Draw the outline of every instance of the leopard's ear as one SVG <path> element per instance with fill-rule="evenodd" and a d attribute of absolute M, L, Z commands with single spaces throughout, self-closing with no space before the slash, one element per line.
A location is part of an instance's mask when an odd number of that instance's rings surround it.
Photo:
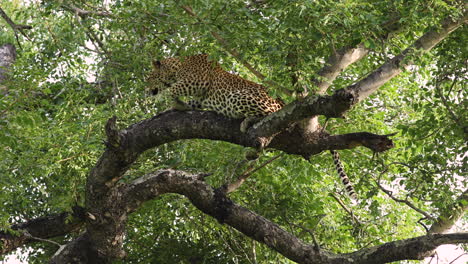
<path fill-rule="evenodd" d="M 152 63 L 154 68 L 160 68 L 162 64 L 161 63 L 159 60 L 153 60 Z"/>

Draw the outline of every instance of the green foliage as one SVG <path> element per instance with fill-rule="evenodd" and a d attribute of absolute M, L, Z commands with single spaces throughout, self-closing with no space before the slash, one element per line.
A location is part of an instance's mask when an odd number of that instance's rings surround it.
<path fill-rule="evenodd" d="M 335 50 L 360 43 L 371 50 L 369 56 L 346 69 L 334 83 L 331 91 L 348 86 L 372 71 L 390 57 L 398 54 L 430 27 L 434 27 L 448 15 L 459 16 L 457 1 L 355 1 L 240 1 L 202 0 L 180 1 L 112 1 L 76 1 L 75 5 L 90 11 L 108 10 L 112 16 L 89 15 L 84 19 L 61 7 L 69 1 L 17 1 L 2 3 L 2 7 L 16 23 L 32 25 L 33 29 L 26 31 L 31 40 L 19 37 L 21 44 L 10 81 L 3 83 L 8 91 L 0 95 L 0 227 L 6 229 L 11 224 L 55 212 L 70 211 L 73 205 L 83 205 L 86 176 L 104 150 L 104 123 L 115 114 L 122 128 L 165 110 L 165 104 L 146 95 L 144 79 L 150 69 L 151 60 L 177 55 L 208 54 L 228 69 L 254 81 L 260 81 L 225 51 L 236 49 L 242 57 L 270 79 L 291 90 L 313 89 L 311 82 L 327 57 Z M 382 134 L 397 132 L 395 148 L 375 158 L 369 150 L 361 148 L 340 152 L 347 171 L 361 199 L 354 208 L 343 192 L 329 153 L 313 156 L 310 163 L 297 156 L 284 156 L 256 172 L 231 196 L 234 201 L 270 219 L 307 242 L 313 243 L 308 230 L 313 230 L 318 242 L 327 250 L 345 252 L 389 241 L 424 234 L 424 228 L 416 223 L 422 216 L 403 204 L 394 202 L 377 187 L 378 181 L 400 198 L 405 199 L 434 216 L 454 200 L 468 185 L 466 178 L 467 151 L 466 86 L 467 33 L 465 27 L 452 35 L 431 53 L 413 58 L 418 66 L 387 83 L 374 95 L 348 113 L 346 119 L 331 119 L 327 129 L 334 134 L 364 131 Z M 130 217 L 126 249 L 129 255 L 125 263 L 221 263 L 281 263 L 292 263 L 284 257 L 200 212 L 181 196 L 166 195 L 147 203 Z M 233 144 L 203 140 L 186 140 L 168 144 L 145 152 L 127 173 L 123 181 L 129 181 L 159 168 L 174 168 L 191 171 L 214 173 L 206 180 L 217 188 L 245 171 L 249 164 L 241 164 L 246 150 Z M 34 246 L 29 256 L 30 263 L 41 263 L 53 253 L 54 247 L 41 245 Z M 0 44 L 16 42 L 13 32 L 5 22 L 0 21 Z M 384 23 L 394 19 L 402 28 L 383 41 Z M 266 151 L 254 165 L 258 166 L 280 153 Z M 360 222 L 356 222 L 330 194 L 342 200 Z M 289 102 L 295 99 L 271 87 L 270 92 Z M 181 5 L 190 5 L 199 18 L 192 17 L 182 10 Z M 212 31 L 218 32 L 228 45 L 224 48 L 212 35 Z M 299 83 L 292 85 L 293 75 L 297 77 Z"/>

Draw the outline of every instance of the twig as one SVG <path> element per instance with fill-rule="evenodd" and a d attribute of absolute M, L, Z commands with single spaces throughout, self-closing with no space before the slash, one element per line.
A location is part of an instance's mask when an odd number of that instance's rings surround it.
<path fill-rule="evenodd" d="M 74 155 L 67 158 L 62 159 L 57 161 L 57 163 L 59 163 L 67 161 L 75 158 L 82 155 L 83 154 L 77 154 L 79 155 Z"/>
<path fill-rule="evenodd" d="M 105 48 L 103 43 L 99 40 L 99 38 L 94 32 L 91 27 L 87 27 L 87 31 L 85 32 L 91 40 L 94 46 L 97 48 L 101 49 L 103 53 L 109 56 L 110 55 L 106 48 Z M 97 42 L 97 46 L 96 44 Z"/>
<path fill-rule="evenodd" d="M 425 217 L 420 219 L 416 222 L 418 223 L 422 226 L 424 226 L 422 227 L 426 230 L 427 234 L 429 232 L 429 228 L 423 223 L 422 224 L 422 220 L 426 220 L 427 218 Z"/>
<path fill-rule="evenodd" d="M 252 239 L 252 252 L 253 262 L 254 264 L 258 264 L 257 260 L 256 247 L 256 241 Z"/>
<path fill-rule="evenodd" d="M 271 163 L 282 156 L 283 154 L 284 156 L 284 152 L 270 159 L 254 169 L 251 168 L 253 167 L 249 167 L 244 173 L 240 175 L 236 181 L 230 184 L 226 187 L 226 192 L 229 193 L 233 192 L 234 191 L 241 186 L 243 182 L 251 175 L 260 169 Z"/>
<path fill-rule="evenodd" d="M 460 118 L 456 116 L 456 115 L 448 104 L 447 101 L 447 99 L 443 94 L 440 88 L 440 84 L 438 83 L 436 86 L 436 90 L 442 100 L 441 100 L 443 104 L 446 108 L 449 113 L 452 117 L 456 124 L 462 128 L 464 128 L 464 127 L 461 121 L 460 123 Z M 452 83 L 450 88 L 450 92 L 451 91 L 457 82 L 457 78 L 455 78 Z"/>
<path fill-rule="evenodd" d="M 68 4 L 66 5 L 62 5 L 63 8 L 73 12 L 77 15 L 81 17 L 92 16 L 111 17 L 112 15 L 110 12 L 106 11 L 92 11 L 84 10 L 75 6 L 72 4 Z"/>
<path fill-rule="evenodd" d="M 30 41 L 32 40 L 25 34 L 23 30 L 26 29 L 32 29 L 32 26 L 19 24 L 14 23 L 11 19 L 4 11 L 0 6 L 0 15 L 10 26 L 13 29 L 15 36 L 17 42 L 19 47 L 21 48 L 21 45 L 19 41 L 18 34 L 17 32 L 19 31 L 24 37 Z"/>
<path fill-rule="evenodd" d="M 232 248 L 230 243 L 226 240 L 221 232 L 222 231 L 218 231 L 216 232 L 219 237 L 220 238 L 224 241 L 224 245 L 227 246 L 227 247 L 232 253 L 236 258 L 237 260 L 237 255 L 235 250 Z"/>
<path fill-rule="evenodd" d="M 91 15 L 95 15 L 104 17 L 108 17 L 112 15 L 112 14 L 106 11 L 89 11 L 81 9 L 71 4 L 66 5 L 61 5 L 64 9 L 74 13 L 76 16 L 78 23 L 86 29 L 85 33 L 91 41 L 96 50 L 94 50 L 87 48 L 89 50 L 97 53 L 98 54 L 103 54 L 110 58 L 111 54 L 105 47 L 105 46 L 90 26 L 87 26 L 82 23 L 78 17 L 82 20 L 86 20 L 87 16 Z"/>
<path fill-rule="evenodd" d="M 236 174 L 236 171 L 240 168 L 246 163 L 250 160 L 247 159 L 244 159 L 242 160 L 238 162 L 237 162 L 228 179 L 228 181 L 232 181 L 230 180 L 233 179 L 235 174 Z M 250 166 L 252 166 L 251 164 Z"/>
<path fill-rule="evenodd" d="M 290 223 L 290 224 L 294 226 L 302 229 L 311 235 L 313 241 L 314 247 L 314 249 L 318 252 L 320 252 L 320 247 L 317 241 L 314 233 L 315 229 L 316 228 L 312 229 L 307 228 L 300 224 Z M 318 221 L 320 222 L 323 217 Z"/>
<path fill-rule="evenodd" d="M 379 188 L 385 193 L 393 200 L 399 203 L 403 203 L 405 204 L 414 210 L 425 216 L 426 218 L 430 220 L 434 220 L 434 217 L 433 217 L 426 212 L 418 208 L 409 201 L 405 199 L 406 200 L 396 198 L 393 194 L 392 191 L 385 189 L 380 183 L 380 178 L 376 183 Z"/>
<path fill-rule="evenodd" d="M 241 55 L 237 50 L 230 48 L 230 44 L 215 31 L 210 31 L 211 35 L 218 41 L 225 50 L 235 58 L 251 72 L 258 78 L 264 82 L 265 84 L 280 88 L 282 92 L 283 92 L 289 96 L 293 96 L 293 93 L 287 89 L 274 82 L 269 80 L 265 80 L 267 77 L 255 69 L 252 65 L 243 59 Z M 206 24 L 202 19 L 198 17 L 190 6 L 181 6 L 181 8 L 185 10 L 188 14 L 194 17 L 201 23 Z"/>
<path fill-rule="evenodd" d="M 360 225 L 362 225 L 362 223 L 353 213 L 350 209 L 346 207 L 346 206 L 341 199 L 334 194 L 335 193 L 330 193 L 330 196 L 334 198 L 345 211 L 350 215 L 354 222 Z"/>
<path fill-rule="evenodd" d="M 23 233 L 25 236 L 31 239 L 43 242 L 45 242 L 53 244 L 59 247 L 59 249 L 62 245 L 54 241 L 46 239 L 36 237 L 32 236 L 29 232 L 25 230 Z"/>
<path fill-rule="evenodd" d="M 448 264 L 452 264 L 456 262 L 455 261 L 459 259 L 461 257 L 465 255 L 467 255 L 467 253 L 463 253 L 457 257 L 452 261 Z"/>

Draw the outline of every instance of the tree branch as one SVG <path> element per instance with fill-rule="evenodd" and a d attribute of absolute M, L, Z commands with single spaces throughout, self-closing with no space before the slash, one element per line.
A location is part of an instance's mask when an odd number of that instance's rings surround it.
<path fill-rule="evenodd" d="M 0 242 L 1 240 L 0 254 L 5 254 L 12 251 L 17 248 L 22 246 L 35 240 L 46 239 L 65 235 L 79 229 L 84 223 L 83 208 L 75 207 L 73 213 L 64 213 L 41 217 L 19 224 L 14 225 L 10 228 L 18 233 L 12 233 L 8 231 L 0 231 Z"/>
<path fill-rule="evenodd" d="M 231 183 L 226 186 L 226 193 L 230 193 L 233 192 L 243 184 L 247 178 L 260 169 L 264 167 L 279 158 L 284 155 L 284 152 L 272 158 L 255 168 L 251 167 L 250 167 L 243 173 L 238 177 L 236 181 Z"/>
<path fill-rule="evenodd" d="M 200 210 L 233 227 L 256 240 L 266 244 L 292 260 L 302 263 L 350 263 L 348 256 L 342 257 L 321 250 L 318 254 L 311 245 L 307 245 L 268 220 L 250 211 L 235 204 L 226 197 L 223 191 L 214 189 L 203 181 L 204 174 L 196 175 L 170 170 L 159 171 L 136 180 L 130 185 L 116 185 L 117 181 L 142 152 L 150 148 L 179 139 L 200 138 L 226 141 L 250 147 L 256 143 L 245 134 L 232 131 L 239 131 L 240 120 L 233 120 L 213 112 L 191 111 L 186 112 L 168 111 L 133 125 L 124 130 L 118 131 L 115 119 L 111 119 L 106 127 L 108 138 L 107 149 L 89 175 L 86 189 L 88 214 L 87 221 L 86 242 L 87 248 L 81 257 L 91 253 L 108 262 L 113 259 L 124 257 L 123 240 L 127 215 L 135 210 L 145 201 L 169 192 L 183 194 Z M 285 132 L 276 137 L 271 145 L 280 149 L 296 148 L 293 143 L 296 137 L 293 133 L 288 135 L 289 141 L 282 138 L 285 134 L 295 132 Z M 329 138 L 349 138 L 353 143 L 349 146 L 356 146 L 356 139 L 365 139 L 366 132 L 334 136 L 329 136 Z M 296 142 L 298 147 L 308 141 L 311 146 L 321 139 L 304 139 Z M 74 241 L 65 248 L 73 247 L 78 242 Z M 328 138 L 323 146 L 330 148 Z M 380 137 L 386 142 L 386 136 L 374 136 Z M 357 259 L 363 256 L 355 254 Z"/>
<path fill-rule="evenodd" d="M 57 264 L 70 263 L 77 264 L 100 263 L 107 263 L 102 259 L 94 252 L 90 252 L 89 238 L 87 233 L 83 233 L 75 239 L 65 245 L 63 245 L 59 248 L 51 259 L 49 263 L 52 264 Z"/>
<path fill-rule="evenodd" d="M 185 196 L 201 211 L 216 218 L 220 223 L 224 223 L 229 225 L 248 236 L 272 248 L 288 258 L 299 263 L 329 263 L 332 254 L 322 250 L 320 253 L 314 250 L 313 246 L 306 244 L 274 223 L 253 212 L 234 203 L 221 192 L 214 189 L 200 179 L 198 175 L 189 174 L 181 171 L 169 170 L 161 170 L 136 180 L 125 190 L 129 212 L 133 211 L 143 202 L 165 193 L 177 193 Z"/>
<path fill-rule="evenodd" d="M 63 4 L 62 7 L 67 10 L 71 11 L 77 15 L 83 18 L 87 17 L 88 16 L 95 16 L 106 17 L 110 17 L 113 15 L 109 12 L 104 10 L 105 11 L 99 10 L 95 10 L 91 11 L 82 9 L 70 3 L 66 3 L 68 4 Z"/>
<path fill-rule="evenodd" d="M 445 20 L 440 29 L 429 31 L 417 40 L 414 44 L 386 63 L 362 80 L 344 89 L 338 90 L 331 96 L 322 96 L 312 95 L 307 97 L 302 101 L 296 101 L 286 106 L 279 111 L 271 114 L 253 126 L 248 132 L 253 137 L 263 138 L 269 137 L 282 130 L 288 127 L 290 124 L 314 115 L 324 115 L 328 117 L 340 117 L 354 105 L 363 100 L 392 78 L 396 76 L 412 64 L 407 58 L 413 56 L 417 50 L 428 51 L 445 38 L 452 32 L 465 23 L 468 18 L 466 14 L 456 21 L 452 21 L 450 18 Z"/>
<path fill-rule="evenodd" d="M 366 56 L 370 51 L 370 49 L 366 48 L 363 43 L 361 43 L 354 47 L 345 47 L 333 53 L 327 60 L 324 66 L 318 73 L 319 78 L 312 79 L 313 84 L 318 87 L 317 94 L 324 94 L 329 87 L 340 73 L 350 65 L 360 60 Z M 399 22 L 399 17 L 395 17 L 382 24 L 383 31 L 376 37 L 383 39 L 387 39 L 390 34 L 399 30 L 400 30 L 401 26 Z"/>
<path fill-rule="evenodd" d="M 24 31 L 24 29 L 32 29 L 32 26 L 27 25 L 23 25 L 14 23 L 11 19 L 4 11 L 0 6 L 0 15 L 10 26 L 13 29 L 15 36 L 17 42 L 19 47 L 21 48 L 21 45 L 19 41 L 18 34 L 17 32 L 19 31 L 26 39 L 30 40 L 30 39 L 26 34 Z"/>
<path fill-rule="evenodd" d="M 214 112 L 202 111 L 166 111 L 152 118 L 142 121 L 118 132 L 113 118 L 106 127 L 108 138 L 108 148 L 91 174 L 98 173 L 100 175 L 93 178 L 93 184 L 103 185 L 105 189 L 112 187 L 114 182 L 125 172 L 119 171 L 130 165 L 139 154 L 148 149 L 170 142 L 183 139 L 203 139 L 220 140 L 248 147 L 256 147 L 257 140 L 244 133 L 240 132 L 240 126 L 241 120 L 230 119 Z M 308 158 L 310 155 L 317 154 L 325 150 L 338 149 L 348 149 L 360 146 L 364 146 L 378 152 L 390 149 L 394 145 L 387 135 L 377 135 L 365 132 L 340 135 L 323 135 L 318 138 L 310 138 L 302 137 L 295 129 L 278 134 L 272 142 L 270 147 L 292 154 L 302 155 Z M 105 170 L 107 173 L 99 173 Z"/>
<path fill-rule="evenodd" d="M 142 203 L 166 193 L 177 193 L 186 196 L 199 210 L 236 229 L 246 235 L 270 247 L 290 259 L 299 263 L 385 263 L 407 259 L 421 259 L 428 256 L 437 247 L 444 244 L 468 243 L 468 233 L 442 234 L 429 235 L 403 240 L 390 242 L 374 247 L 362 249 L 352 253 L 344 254 L 336 254 L 322 250 L 317 250 L 311 245 L 307 245 L 294 236 L 275 224 L 259 215 L 234 203 L 221 192 L 214 189 L 203 181 L 203 176 L 174 170 L 159 170 L 134 181 L 125 188 L 124 193 L 128 213 L 135 211 Z"/>
<path fill-rule="evenodd" d="M 355 263 L 365 264 L 386 263 L 402 260 L 421 260 L 431 255 L 432 253 L 438 246 L 446 244 L 468 243 L 468 233 L 454 233 L 450 234 L 431 234 L 414 238 L 396 241 L 391 242 L 369 248 L 365 248 L 349 254 L 344 254 L 355 260 Z"/>
<path fill-rule="evenodd" d="M 87 178 L 86 189 L 86 205 L 87 211 L 90 215 L 87 222 L 87 231 L 90 244 L 95 246 L 94 251 L 99 252 L 100 257 L 107 256 L 111 259 L 123 256 L 122 244 L 125 231 L 125 221 L 127 214 L 126 210 L 121 209 L 125 206 L 120 190 L 116 184 L 141 153 L 148 149 L 177 140 L 198 138 L 202 139 L 221 140 L 244 146 L 256 147 L 257 141 L 246 134 L 240 132 L 240 126 L 241 120 L 232 120 L 214 112 L 196 111 L 181 112 L 177 111 L 168 111 L 133 125 L 124 130 L 118 131 L 115 118 L 110 119 L 106 127 L 106 132 L 108 139 L 106 144 L 107 148 Z M 280 150 L 284 149 L 289 153 L 299 154 L 308 157 L 329 148 L 332 141 L 327 135 L 320 139 L 305 138 L 286 132 L 274 140 L 270 146 Z M 332 147 L 344 148 L 350 146 L 347 142 L 336 140 Z M 350 134 L 350 139 L 359 139 L 359 132 L 354 135 Z M 337 137 L 347 138 L 347 135 L 341 135 Z M 358 144 L 352 143 L 353 148 L 358 145 L 359 140 Z M 122 219 L 116 222 L 115 219 Z M 376 136 L 386 138 L 386 136 Z"/>
<path fill-rule="evenodd" d="M 0 15 L 10 26 L 14 31 L 20 31 L 27 39 L 27 37 L 22 30 L 25 29 L 32 29 L 32 26 L 19 24 L 14 23 L 11 19 L 4 11 L 0 6 Z"/>
<path fill-rule="evenodd" d="M 331 193 L 330 196 L 335 199 L 338 203 L 351 217 L 351 218 L 356 224 L 361 225 L 362 225 L 362 222 L 355 216 L 351 210 L 347 208 L 347 207 L 340 198 L 335 195 L 336 194 Z"/>
<path fill-rule="evenodd" d="M 320 76 L 320 79 L 314 79 L 313 81 L 314 85 L 318 87 L 317 94 L 324 94 L 328 88 L 340 73 L 346 68 L 350 65 L 360 60 L 365 57 L 369 53 L 369 49 L 365 48 L 363 44 L 359 44 L 357 47 L 351 48 L 344 48 L 338 51 L 329 57 L 326 62 L 324 67 L 318 72 L 318 76 Z"/>
<path fill-rule="evenodd" d="M 405 199 L 406 200 L 396 198 L 393 194 L 392 191 L 386 189 L 381 185 L 379 181 L 377 181 L 377 186 L 386 194 L 393 200 L 396 202 L 405 204 L 409 207 L 421 214 L 426 218 L 430 220 L 434 220 L 434 219 L 431 215 L 424 211 L 420 209 L 413 204 L 409 201 Z"/>
<path fill-rule="evenodd" d="M 345 89 L 355 92 L 357 94 L 356 103 L 364 99 L 374 92 L 385 83 L 402 72 L 404 69 L 408 69 L 412 65 L 412 61 L 407 58 L 416 55 L 416 52 L 425 51 L 429 51 L 452 32 L 462 25 L 466 23 L 468 19 L 468 16 L 465 11 L 464 16 L 455 21 L 450 18 L 446 18 L 439 29 L 429 31 L 422 36 L 412 45 L 406 49 L 399 55 L 384 64 L 365 78 L 357 83 Z"/>

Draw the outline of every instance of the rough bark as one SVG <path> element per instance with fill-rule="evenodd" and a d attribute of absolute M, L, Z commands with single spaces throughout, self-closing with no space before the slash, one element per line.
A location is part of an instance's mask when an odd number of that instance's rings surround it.
<path fill-rule="evenodd" d="M 360 263 L 364 264 L 379 263 L 387 263 L 400 260 L 411 259 L 419 260 L 430 255 L 434 249 L 443 244 L 468 243 L 468 233 L 458 233 L 443 235 L 435 234 L 386 243 L 378 246 L 362 249 L 352 253 L 336 254 L 323 250 L 317 250 L 311 245 L 306 244 L 274 223 L 251 211 L 236 204 L 218 190 L 214 189 L 203 181 L 204 175 L 190 174 L 182 171 L 170 170 L 160 170 L 137 179 L 127 187 L 124 192 L 127 202 L 127 212 L 131 213 L 135 210 L 144 202 L 166 193 L 177 193 L 186 196 L 199 210 L 236 229 L 246 235 L 266 245 L 290 259 L 299 263 Z"/>
<path fill-rule="evenodd" d="M 45 239 L 61 236 L 79 229 L 84 224 L 83 209 L 76 207 L 74 213 L 64 213 L 41 217 L 19 224 L 14 225 L 10 228 L 16 233 L 5 231 L 0 231 L 0 242 L 1 240 L 0 254 L 4 254 L 10 252 L 19 247 L 27 243 L 37 241 L 36 238 Z"/>
<path fill-rule="evenodd" d="M 11 66 L 14 62 L 16 58 L 16 47 L 11 44 L 6 44 L 2 46 L 0 46 L 0 94 L 4 94 L 7 90 L 6 86 L 2 85 L 1 83 L 5 81 L 8 77 L 8 74 Z"/>
<path fill-rule="evenodd" d="M 90 244 L 88 234 L 84 233 L 69 243 L 60 247 L 51 259 L 49 263 L 53 264 L 74 263 L 72 264 L 101 263 L 105 263 L 106 261 L 105 259 L 101 259 L 98 254 Z"/>
<path fill-rule="evenodd" d="M 165 193 L 178 193 L 185 196 L 201 211 L 216 218 L 219 222 L 227 224 L 235 228 L 246 235 L 256 240 L 265 244 L 289 258 L 297 262 L 303 263 L 307 260 L 317 259 L 311 263 L 330 263 L 324 259 L 330 258 L 324 251 L 321 255 L 314 251 L 312 246 L 306 244 L 277 225 L 257 214 L 232 202 L 221 190 L 215 190 L 203 181 L 203 175 L 195 175 L 180 171 L 170 170 L 161 170 L 134 181 L 125 192 L 128 198 L 128 210 L 130 212 L 138 208 L 141 203 Z M 322 257 L 325 261 L 319 261 Z"/>
<path fill-rule="evenodd" d="M 439 234 L 429 235 L 386 243 L 375 247 L 365 248 L 347 255 L 355 261 L 354 263 L 366 264 L 387 263 L 402 260 L 421 260 L 426 257 L 431 256 L 434 249 L 441 245 L 447 244 L 468 243 L 468 233 L 455 233 L 451 234 Z"/>

